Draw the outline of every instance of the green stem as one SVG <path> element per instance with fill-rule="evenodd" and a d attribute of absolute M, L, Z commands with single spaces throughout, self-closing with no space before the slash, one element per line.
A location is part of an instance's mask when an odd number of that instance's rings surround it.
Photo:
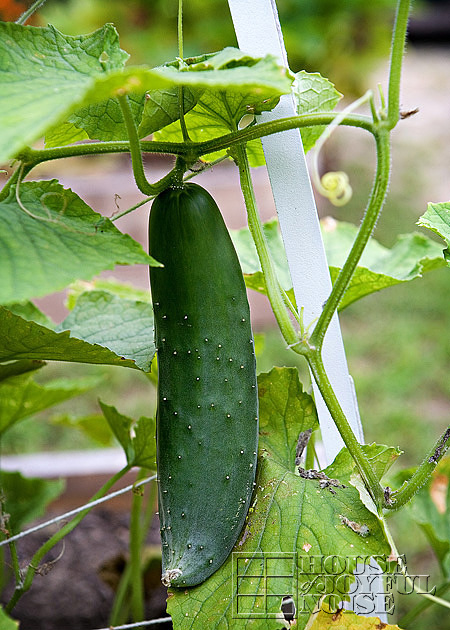
<path fill-rule="evenodd" d="M 236 144 L 245 143 L 255 139 L 267 136 L 272 134 L 297 128 L 301 128 L 315 126 L 329 126 L 340 113 L 332 112 L 317 112 L 312 114 L 289 117 L 256 124 L 212 140 L 192 144 L 191 149 L 201 155 L 212 153 L 219 150 L 228 148 Z M 372 119 L 368 116 L 357 114 L 349 114 L 343 118 L 340 124 L 346 126 L 356 127 L 374 134 L 374 125 Z"/>
<path fill-rule="evenodd" d="M 124 623 L 129 619 L 129 609 L 130 608 L 128 595 L 131 578 L 131 567 L 130 563 L 127 563 L 122 574 L 115 596 L 109 619 L 109 626 L 115 626 Z"/>
<path fill-rule="evenodd" d="M 129 139 L 129 146 L 131 155 L 133 172 L 137 186 L 142 193 L 146 195 L 155 195 L 168 187 L 171 181 L 173 173 L 169 173 L 155 184 L 150 184 L 146 178 L 144 171 L 140 142 L 135 124 L 133 118 L 127 95 L 120 95 L 118 99 L 124 119 Z"/>
<path fill-rule="evenodd" d="M 144 602 L 144 591 L 142 577 L 142 572 L 141 543 L 143 538 L 141 528 L 141 516 L 143 496 L 143 489 L 139 488 L 133 493 L 130 524 L 130 576 L 132 588 L 131 593 L 131 604 L 132 618 L 134 622 L 142 621 L 145 615 Z M 146 477 L 146 471 L 140 469 L 137 480 L 138 481 Z"/>
<path fill-rule="evenodd" d="M 22 583 L 22 576 L 20 568 L 20 565 L 18 557 L 17 548 L 15 542 L 11 542 L 8 546 L 9 546 L 11 561 L 14 573 L 15 578 L 16 588 L 20 588 Z"/>
<path fill-rule="evenodd" d="M 402 628 L 406 628 L 420 615 L 435 602 L 429 599 L 423 598 L 415 607 L 411 609 L 403 616 L 397 620 L 397 625 Z M 435 596 L 441 598 L 450 588 L 450 580 L 445 582 L 444 582 L 437 587 L 435 592 Z"/>
<path fill-rule="evenodd" d="M 47 0 L 37 0 L 16 20 L 16 24 L 23 25 L 24 25 L 27 20 L 32 16 L 34 12 L 38 10 L 46 1 Z"/>
<path fill-rule="evenodd" d="M 407 27 L 411 4 L 411 0 L 399 0 L 397 6 L 396 16 L 392 39 L 390 65 L 388 96 L 388 112 L 387 117 L 388 129 L 393 129 L 399 120 L 400 110 L 400 90 L 402 66 L 405 44 Z"/>
<path fill-rule="evenodd" d="M 384 492 L 373 469 L 369 461 L 356 438 L 338 401 L 327 375 L 320 354 L 317 350 L 311 349 L 309 353 L 304 353 L 320 392 L 346 446 L 357 466 L 360 474 L 378 509 L 381 510 L 384 499 Z"/>
<path fill-rule="evenodd" d="M 264 276 L 269 301 L 281 332 L 288 345 L 292 345 L 298 343 L 298 336 L 294 328 L 285 304 L 282 290 L 278 281 L 264 232 L 262 223 L 258 213 L 247 154 L 244 146 L 238 144 L 233 153 L 239 170 L 241 187 L 243 194 L 248 216 L 248 226 L 256 247 L 257 253 Z"/>
<path fill-rule="evenodd" d="M 183 143 L 148 141 L 140 141 L 140 150 L 150 153 L 189 156 L 189 162 L 194 163 L 199 156 L 229 148 L 230 146 L 287 130 L 297 128 L 328 125 L 334 120 L 337 114 L 326 112 L 291 117 L 263 123 L 224 135 L 215 139 L 198 143 L 192 142 L 187 146 Z M 72 157 L 130 152 L 130 143 L 126 141 L 112 141 L 108 142 L 94 142 L 43 149 L 24 148 L 16 156 L 17 160 L 25 163 L 29 171 L 38 164 L 47 161 Z M 373 133 L 373 122 L 369 117 L 353 114 L 347 116 L 341 121 L 341 125 L 360 128 Z"/>
<path fill-rule="evenodd" d="M 385 507 L 390 510 L 397 510 L 410 501 L 422 486 L 428 481 L 440 460 L 448 449 L 450 444 L 450 426 L 448 426 L 445 432 L 438 440 L 429 452 L 423 461 L 408 481 L 403 484 L 400 489 L 391 493 L 388 501 L 386 501 Z"/>
<path fill-rule="evenodd" d="M 114 601 L 109 620 L 110 625 L 113 626 L 124 623 L 129 619 L 130 609 L 130 599 L 128 596 L 132 582 L 132 567 L 130 561 L 126 566 L 124 571 L 121 577 Z M 148 496 L 143 518 L 140 526 L 139 543 L 139 556 L 142 560 L 144 553 L 144 547 L 146 534 L 149 530 L 155 511 L 154 507 L 157 494 L 157 483 L 151 485 L 148 491 Z"/>
<path fill-rule="evenodd" d="M 72 520 L 67 523 L 42 546 L 34 555 L 29 565 L 21 588 L 16 589 L 11 599 L 5 607 L 6 613 L 10 613 L 22 595 L 29 590 L 36 572 L 43 557 L 57 544 L 80 523 L 83 518 L 91 511 L 92 507 L 86 507 L 86 509 L 78 513 Z M 130 470 L 131 466 L 127 465 L 117 473 L 92 497 L 91 501 L 94 501 L 104 496 L 109 489 Z"/>
<path fill-rule="evenodd" d="M 369 239 L 374 229 L 384 203 L 388 188 L 390 172 L 390 155 L 389 132 L 385 130 L 379 130 L 375 135 L 377 154 L 377 169 L 374 183 L 364 217 L 357 236 L 349 254 L 342 268 L 310 337 L 310 344 L 318 350 L 322 347 L 326 331 L 342 299 Z"/>

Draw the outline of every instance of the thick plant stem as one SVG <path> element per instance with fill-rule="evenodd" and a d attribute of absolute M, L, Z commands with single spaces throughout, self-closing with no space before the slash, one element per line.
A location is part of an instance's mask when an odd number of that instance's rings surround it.
<path fill-rule="evenodd" d="M 140 142 L 132 115 L 130 106 L 126 95 L 120 95 L 118 99 L 124 119 L 129 139 L 129 144 L 132 162 L 132 166 L 136 184 L 140 191 L 146 195 L 155 195 L 162 191 L 169 186 L 172 178 L 172 171 L 155 184 L 150 184 L 146 178 L 143 166 Z"/>
<path fill-rule="evenodd" d="M 347 448 L 358 468 L 360 474 L 379 511 L 383 507 L 384 495 L 383 490 L 375 473 L 371 466 L 369 461 L 356 438 L 339 403 L 326 373 L 321 356 L 316 350 L 311 350 L 306 356 L 309 365 L 320 392 Z"/>
<path fill-rule="evenodd" d="M 390 173 L 390 140 L 388 131 L 381 129 L 375 136 L 377 152 L 377 169 L 374 184 L 365 214 L 355 241 L 327 300 L 310 338 L 310 344 L 318 350 L 322 347 L 325 335 L 333 316 L 337 309 L 349 284 L 360 259 L 375 226 L 382 209 L 387 192 Z"/>
<path fill-rule="evenodd" d="M 88 507 L 76 515 L 72 520 L 67 523 L 55 534 L 36 552 L 31 561 L 26 572 L 22 585 L 16 589 L 11 599 L 5 607 L 7 613 L 11 612 L 23 594 L 28 591 L 31 586 L 34 577 L 39 568 L 39 564 L 46 554 L 80 523 L 83 518 L 91 511 L 92 507 Z M 94 501 L 105 495 L 108 490 L 121 478 L 130 470 L 131 466 L 127 465 L 112 477 L 94 496 L 90 501 Z"/>
<path fill-rule="evenodd" d="M 397 124 L 400 114 L 400 91 L 402 64 L 403 60 L 407 27 L 411 4 L 411 0 L 398 0 L 391 50 L 388 99 L 388 111 L 387 116 L 388 128 L 391 129 Z"/>
<path fill-rule="evenodd" d="M 237 131 L 232 132 L 216 139 L 198 143 L 194 142 L 187 144 L 183 143 L 151 141 L 138 141 L 141 150 L 148 153 L 177 155 L 190 157 L 187 161 L 193 164 L 199 156 L 228 148 L 237 144 L 283 131 L 298 128 L 328 125 L 336 118 L 337 114 L 332 112 L 325 112 L 291 117 L 263 123 Z M 130 143 L 126 141 L 106 141 L 104 142 L 95 142 L 40 149 L 24 148 L 14 157 L 27 165 L 27 172 L 42 162 L 73 157 L 130 152 Z M 339 125 L 361 128 L 373 134 L 373 122 L 369 117 L 355 114 L 347 115 Z M 152 185 L 159 188 L 160 181 Z M 157 194 L 159 190 L 150 194 Z"/>
<path fill-rule="evenodd" d="M 288 345 L 295 345 L 298 341 L 298 336 L 285 305 L 283 293 L 278 281 L 257 207 L 246 150 L 244 146 L 240 145 L 234 149 L 234 156 L 239 169 L 241 187 L 243 194 L 248 216 L 248 226 L 255 244 L 262 271 L 265 279 L 267 295 L 281 332 Z"/>
<path fill-rule="evenodd" d="M 403 484 L 400 489 L 391 493 L 388 498 L 385 507 L 390 510 L 395 510 L 400 508 L 412 499 L 413 497 L 428 480 L 435 469 L 438 463 L 450 446 L 450 425 L 433 447 L 408 481 Z"/>

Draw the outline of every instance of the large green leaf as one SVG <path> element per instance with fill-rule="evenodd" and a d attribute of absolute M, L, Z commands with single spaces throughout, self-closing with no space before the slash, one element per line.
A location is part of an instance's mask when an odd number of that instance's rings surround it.
<path fill-rule="evenodd" d="M 175 85 L 221 89 L 248 89 L 259 93 L 263 88 L 270 94 L 279 94 L 289 91 L 291 81 L 286 72 L 271 58 L 256 60 L 253 66 L 229 67 L 218 70 L 204 61 L 203 66 L 188 68 L 183 72 L 172 66 L 151 69 L 145 66 L 122 68 L 128 55 L 119 48 L 118 36 L 113 26 L 109 24 L 88 36 L 65 36 L 52 26 L 44 27 L 23 26 L 11 23 L 0 23 L 0 108 L 3 113 L 0 123 L 0 163 L 15 156 L 19 151 L 62 123 L 68 125 L 62 132 L 61 141 L 66 142 L 72 133 L 72 140 L 82 138 L 73 128 L 82 128 L 84 124 L 80 118 L 86 117 L 88 128 L 104 107 L 108 112 L 109 104 L 104 104 L 119 94 L 133 93 L 142 95 L 147 91 L 171 88 Z M 83 112 L 83 108 L 101 104 L 99 108 Z M 73 114 L 77 114 L 72 123 L 68 121 Z M 112 131 L 112 126 L 107 122 L 107 129 Z"/>
<path fill-rule="evenodd" d="M 439 236 L 445 241 L 447 246 L 444 252 L 444 257 L 450 267 L 450 202 L 445 203 L 429 203 L 427 210 L 417 223 L 419 226 L 427 228 Z"/>
<path fill-rule="evenodd" d="M 345 295 L 339 306 L 340 311 L 362 297 L 391 286 L 421 277 L 423 273 L 445 265 L 442 255 L 442 247 L 434 241 L 418 233 L 399 236 L 391 249 L 384 247 L 374 239 L 370 239 Z M 357 227 L 348 223 L 325 220 L 322 224 L 322 231 L 332 282 L 335 281 L 357 234 Z M 232 234 L 233 240 L 239 255 L 247 286 L 262 293 L 266 292 L 264 278 L 261 272 L 255 247 L 247 227 Z M 264 228 L 280 282 L 293 299 L 292 286 L 281 236 L 275 218 L 265 224 Z"/>
<path fill-rule="evenodd" d="M 141 417 L 136 423 L 133 419 L 119 413 L 115 407 L 106 405 L 100 401 L 100 405 L 104 415 L 112 431 L 124 450 L 128 464 L 133 466 L 137 466 L 152 469 L 156 469 L 156 444 L 155 435 L 156 427 L 155 420 L 151 418 Z"/>
<path fill-rule="evenodd" d="M 150 371 L 151 363 L 156 350 L 154 345 L 153 324 L 153 310 L 149 303 L 124 299 L 106 291 L 88 291 L 79 297 L 73 310 L 58 328 L 58 332 L 62 330 L 69 330 L 72 336 L 90 343 L 95 344 L 108 348 L 117 355 L 134 360 L 137 367 L 145 371 Z"/>
<path fill-rule="evenodd" d="M 64 488 L 64 482 L 61 480 L 53 481 L 34 478 L 25 478 L 18 472 L 12 472 L 0 471 L 0 491 L 4 498 L 3 508 L 5 513 L 10 515 L 9 521 L 6 526 L 12 535 L 19 533 L 23 525 L 39 517 L 45 512 L 46 506 L 60 495 Z"/>
<path fill-rule="evenodd" d="M 269 98 L 263 95 L 256 95 L 249 90 L 235 91 L 220 91 L 212 90 L 205 90 L 195 106 L 185 117 L 185 122 L 191 141 L 200 142 L 224 135 L 237 130 L 240 121 L 248 112 L 257 113 L 271 109 L 277 104 L 278 98 Z M 180 123 L 177 121 L 155 134 L 155 140 L 174 142 L 181 142 L 183 138 Z M 264 164 L 261 141 L 257 139 L 247 143 L 247 149 L 252 167 Z M 227 151 L 223 149 L 206 155 L 205 159 L 212 160 L 226 155 Z"/>
<path fill-rule="evenodd" d="M 316 557 L 339 557 L 344 561 L 343 574 L 351 576 L 357 555 L 365 559 L 373 555 L 389 555 L 389 549 L 380 522 L 361 502 L 357 490 L 349 484 L 345 487 L 338 482 L 331 488 L 321 485 L 319 480 L 303 478 L 296 473 L 293 460 L 299 432 L 317 425 L 310 397 L 302 391 L 292 369 L 279 368 L 259 377 L 260 391 L 261 455 L 259 460 L 255 492 L 245 528 L 231 555 L 223 566 L 204 583 L 190 589 L 171 589 L 167 607 L 177 630 L 199 629 L 224 630 L 235 626 L 241 629 L 270 630 L 286 627 L 280 608 L 282 596 L 292 595 L 298 609 L 306 611 L 298 616 L 297 627 L 304 628 L 309 618 L 309 613 L 323 593 L 319 574 L 314 571 Z M 336 591 L 342 600 L 342 592 L 330 580 L 325 593 Z M 364 525 L 364 537 L 349 526 L 350 522 Z"/>
<path fill-rule="evenodd" d="M 71 336 L 68 331 L 59 333 L 33 322 L 28 321 L 0 306 L 0 329 L 2 333 L 0 337 L 0 362 L 4 362 L 25 359 L 64 361 L 94 364 L 116 365 L 137 368 L 135 361 L 117 355 L 110 350 L 99 345 L 86 342 Z"/>
<path fill-rule="evenodd" d="M 25 145 L 37 139 L 64 115 L 73 103 L 81 102 L 85 93 L 96 83 L 96 78 L 122 67 L 129 56 L 119 48 L 118 33 L 110 23 L 90 35 L 73 37 L 65 36 L 52 26 L 43 27 L 22 26 L 9 22 L 0 24 L 0 82 L 2 86 L 0 97 L 1 121 L 0 162 L 12 156 Z"/>
<path fill-rule="evenodd" d="M 0 382 L 0 434 L 18 421 L 82 393 L 90 389 L 96 384 L 97 380 L 88 379 L 76 380 L 61 380 L 55 381 L 45 386 L 38 385 L 32 378 L 32 373 L 25 373 L 6 378 Z"/>
<path fill-rule="evenodd" d="M 191 139 L 199 142 L 223 135 L 236 130 L 241 119 L 247 114 L 258 114 L 264 111 L 273 109 L 279 99 L 268 98 L 263 94 L 255 101 L 255 95 L 249 92 L 233 93 L 207 90 L 201 96 L 195 106 L 186 117 L 186 123 Z M 293 93 L 296 99 L 298 115 L 320 111 L 329 111 L 333 109 L 341 96 L 330 82 L 319 75 L 300 72 L 296 76 L 293 86 Z M 248 142 L 247 148 L 252 166 L 259 166 L 265 163 L 260 140 Z M 177 123 L 166 128 L 156 135 L 156 139 L 178 142 L 182 140 L 181 126 Z M 305 150 L 309 150 L 323 131 L 322 127 L 302 129 L 302 134 Z M 227 154 L 225 149 L 206 156 L 208 159 L 214 159 Z M 253 61 L 249 58 L 247 62 Z"/>
<path fill-rule="evenodd" d="M 0 266 L 1 270 L 0 303 L 5 304 L 19 302 L 60 290 L 76 279 L 88 279 L 106 269 L 113 269 L 116 264 L 158 264 L 129 236 L 121 233 L 109 220 L 94 212 L 74 193 L 54 180 L 24 183 L 20 187 L 20 206 L 13 190 L 5 201 L 0 202 Z"/>

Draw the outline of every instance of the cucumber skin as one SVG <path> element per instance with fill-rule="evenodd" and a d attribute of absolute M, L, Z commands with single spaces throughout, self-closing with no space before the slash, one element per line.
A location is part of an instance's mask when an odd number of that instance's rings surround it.
<path fill-rule="evenodd" d="M 258 402 L 254 346 L 245 286 L 237 255 L 219 209 L 207 191 L 195 184 L 188 184 L 181 188 L 167 189 L 154 200 L 150 214 L 149 233 L 149 250 L 151 255 L 164 264 L 164 268 L 150 268 L 158 365 L 157 453 L 159 513 L 162 543 L 163 583 L 182 587 L 200 584 L 219 568 L 227 558 L 243 527 L 248 510 L 255 480 L 258 433 Z"/>

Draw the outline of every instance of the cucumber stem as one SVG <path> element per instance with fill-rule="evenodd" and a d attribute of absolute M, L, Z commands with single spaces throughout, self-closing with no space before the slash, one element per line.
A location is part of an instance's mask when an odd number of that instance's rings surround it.
<path fill-rule="evenodd" d="M 137 186 L 142 193 L 146 195 L 155 195 L 162 191 L 169 186 L 173 175 L 172 171 L 155 184 L 150 184 L 146 178 L 143 166 L 140 142 L 135 124 L 133 119 L 131 110 L 127 95 L 125 94 L 117 97 L 121 108 L 129 139 L 129 148 L 131 155 L 133 172 Z"/>
<path fill-rule="evenodd" d="M 267 294 L 274 314 L 281 332 L 288 345 L 295 345 L 298 341 L 298 336 L 285 305 L 285 295 L 278 281 L 261 220 L 258 212 L 246 149 L 244 145 L 237 145 L 233 150 L 233 155 L 239 170 L 241 187 L 247 211 L 249 230 L 255 244 L 262 271 L 265 279 Z"/>

